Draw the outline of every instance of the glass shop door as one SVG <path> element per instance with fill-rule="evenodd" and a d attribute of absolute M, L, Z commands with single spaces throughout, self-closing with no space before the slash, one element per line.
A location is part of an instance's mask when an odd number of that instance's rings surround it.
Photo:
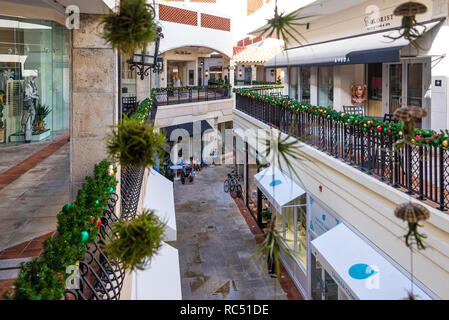
<path fill-rule="evenodd" d="M 311 282 L 312 286 L 311 291 L 312 300 L 339 300 L 338 286 L 332 278 L 315 257 L 314 255 L 311 255 Z"/>

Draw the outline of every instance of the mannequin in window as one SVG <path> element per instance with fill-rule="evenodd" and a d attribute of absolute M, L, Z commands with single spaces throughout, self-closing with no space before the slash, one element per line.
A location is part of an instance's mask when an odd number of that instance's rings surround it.
<path fill-rule="evenodd" d="M 24 82 L 24 93 L 23 108 L 23 112 L 21 122 L 22 129 L 25 134 L 25 142 L 31 142 L 33 125 L 35 117 L 36 111 L 35 107 L 37 99 L 39 98 L 37 94 L 37 88 L 34 81 L 34 77 L 27 77 Z"/>

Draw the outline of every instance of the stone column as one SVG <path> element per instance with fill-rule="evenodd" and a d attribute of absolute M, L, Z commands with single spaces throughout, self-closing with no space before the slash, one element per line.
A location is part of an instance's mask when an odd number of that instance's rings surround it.
<path fill-rule="evenodd" d="M 100 162 L 107 157 L 105 146 L 105 136 L 110 130 L 109 126 L 117 124 L 118 118 L 118 63 L 117 54 L 99 35 L 100 31 L 98 27 L 100 16 L 82 14 L 80 22 L 80 29 L 72 31 L 71 36 L 72 43 L 71 54 L 71 116 L 70 131 L 71 135 L 70 144 L 70 187 L 71 199 L 74 199 L 86 176 L 93 174 L 94 165 Z"/>

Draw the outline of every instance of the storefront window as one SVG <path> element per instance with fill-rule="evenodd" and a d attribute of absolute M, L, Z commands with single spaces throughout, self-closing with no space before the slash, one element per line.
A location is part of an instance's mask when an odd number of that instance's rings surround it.
<path fill-rule="evenodd" d="M 68 31 L 64 27 L 52 22 L 4 17 L 0 19 L 1 24 L 0 31 L 0 96 L 4 105 L 5 138 L 4 142 L 19 143 L 51 139 L 67 131 L 69 126 L 69 60 Z"/>
<path fill-rule="evenodd" d="M 325 107 L 333 107 L 333 66 L 327 66 L 323 67 L 318 67 L 318 105 Z"/>
<path fill-rule="evenodd" d="M 276 210 L 276 216 L 275 228 L 283 237 L 285 243 L 297 259 L 301 264 L 305 271 L 307 267 L 307 242 L 306 205 L 306 195 L 305 195 L 290 203 L 283 209 L 283 213 L 282 215 Z M 273 207 L 272 210 L 275 210 Z"/>
<path fill-rule="evenodd" d="M 377 63 L 375 64 L 369 64 L 368 67 L 368 116 L 375 116 L 379 117 L 382 116 L 382 63 Z"/>
<path fill-rule="evenodd" d="M 258 173 L 258 166 L 256 162 L 256 150 L 249 146 L 248 149 L 248 201 L 247 205 L 250 210 L 255 218 L 257 219 L 257 212 L 258 194 L 257 190 L 258 190 L 257 186 L 254 180 L 254 176 Z"/>
<path fill-rule="evenodd" d="M 289 69 L 289 97 L 292 99 L 298 100 L 298 68 L 297 68 L 294 67 Z"/>
<path fill-rule="evenodd" d="M 301 67 L 300 72 L 300 90 L 301 96 L 300 101 L 306 103 L 310 103 L 311 99 L 310 90 L 310 82 L 311 72 L 310 67 Z"/>

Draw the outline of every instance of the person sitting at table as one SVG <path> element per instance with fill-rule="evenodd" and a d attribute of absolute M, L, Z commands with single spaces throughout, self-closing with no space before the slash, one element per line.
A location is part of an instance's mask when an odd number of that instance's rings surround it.
<path fill-rule="evenodd" d="M 193 157 L 190 157 L 189 161 L 186 162 L 186 165 L 184 169 L 184 171 L 187 175 L 188 170 L 191 170 L 192 171 L 191 175 L 194 176 L 194 162 Z"/>
<path fill-rule="evenodd" d="M 201 164 L 199 159 L 198 158 L 198 154 L 196 153 L 194 153 L 194 170 L 199 172 L 200 170 L 201 172 Z"/>

